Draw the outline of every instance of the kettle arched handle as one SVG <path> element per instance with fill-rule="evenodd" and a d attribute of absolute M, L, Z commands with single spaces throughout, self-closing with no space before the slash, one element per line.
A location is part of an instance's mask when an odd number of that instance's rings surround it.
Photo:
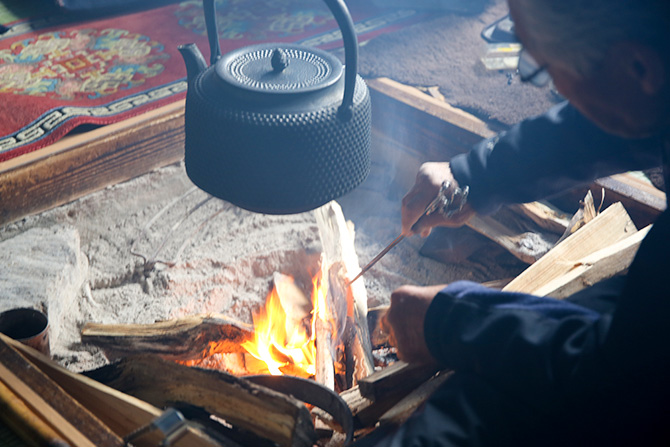
<path fill-rule="evenodd" d="M 358 52 L 358 43 L 353 21 L 344 0 L 324 0 L 334 17 L 340 29 L 343 39 L 345 55 L 345 85 L 342 103 L 338 110 L 338 116 L 344 121 L 348 121 L 353 116 L 353 105 L 355 89 L 357 78 Z M 210 50 L 210 64 L 215 64 L 221 56 L 216 19 L 214 0 L 203 0 L 203 6 Z"/>
<path fill-rule="evenodd" d="M 353 116 L 353 105 L 357 74 L 358 56 L 358 43 L 353 21 L 344 0 L 324 0 L 336 20 L 341 31 L 344 45 L 345 57 L 345 85 L 343 101 L 338 110 L 338 115 L 342 120 L 347 121 Z"/>

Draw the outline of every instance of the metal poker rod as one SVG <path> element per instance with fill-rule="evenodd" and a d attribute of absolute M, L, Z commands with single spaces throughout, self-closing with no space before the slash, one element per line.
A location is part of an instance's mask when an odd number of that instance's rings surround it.
<path fill-rule="evenodd" d="M 447 180 L 442 184 L 437 196 L 426 208 L 418 221 L 438 210 L 447 217 L 451 217 L 455 213 L 461 211 L 466 202 L 469 191 L 469 189 L 466 185 L 463 189 L 456 188 L 447 196 L 450 184 Z M 400 243 L 404 239 L 405 235 L 401 234 L 386 247 L 365 266 L 361 270 L 347 285 L 350 285 L 364 274 L 394 247 Z"/>
<path fill-rule="evenodd" d="M 402 233 L 392 242 L 385 248 L 376 256 L 365 266 L 361 270 L 349 283 L 350 285 L 359 278 L 365 273 L 375 264 L 387 253 L 394 247 L 404 239 L 404 235 Z"/>

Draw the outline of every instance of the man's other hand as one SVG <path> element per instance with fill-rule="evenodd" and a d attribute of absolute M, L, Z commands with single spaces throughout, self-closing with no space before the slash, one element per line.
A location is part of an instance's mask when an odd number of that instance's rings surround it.
<path fill-rule="evenodd" d="M 437 363 L 429 351 L 424 338 L 424 322 L 427 311 L 433 299 L 446 285 L 440 285 L 423 287 L 406 285 L 397 289 L 392 293 L 390 307 L 381 322 L 382 329 L 389 334 L 390 341 L 397 349 L 398 358 L 409 363 Z"/>

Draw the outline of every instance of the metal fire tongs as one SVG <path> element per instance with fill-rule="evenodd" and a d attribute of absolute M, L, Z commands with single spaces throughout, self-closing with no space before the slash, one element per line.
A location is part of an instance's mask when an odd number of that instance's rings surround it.
<path fill-rule="evenodd" d="M 438 211 L 446 217 L 450 217 L 455 214 L 461 211 L 466 202 L 469 191 L 469 187 L 459 188 L 454 189 L 448 194 L 450 183 L 449 181 L 444 181 L 441 186 L 436 198 L 426 207 L 423 213 L 417 222 L 426 216 Z M 400 243 L 404 239 L 405 235 L 401 234 L 395 239 L 367 264 L 361 270 L 349 283 L 350 285 L 364 274 L 394 247 Z"/>

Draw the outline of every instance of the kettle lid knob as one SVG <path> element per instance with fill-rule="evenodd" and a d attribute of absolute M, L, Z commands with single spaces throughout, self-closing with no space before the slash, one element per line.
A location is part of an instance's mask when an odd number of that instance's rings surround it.
<path fill-rule="evenodd" d="M 275 73 L 281 72 L 288 67 L 289 61 L 288 57 L 285 51 L 280 48 L 276 48 L 273 52 L 271 58 L 271 65 Z"/>
<path fill-rule="evenodd" d="M 252 92 L 256 94 L 274 95 L 286 95 L 322 91 L 336 84 L 343 74 L 343 66 L 338 58 L 325 51 L 297 44 L 288 44 L 266 43 L 239 48 L 224 55 L 215 65 L 215 71 L 219 80 L 228 87 L 241 94 Z"/>

